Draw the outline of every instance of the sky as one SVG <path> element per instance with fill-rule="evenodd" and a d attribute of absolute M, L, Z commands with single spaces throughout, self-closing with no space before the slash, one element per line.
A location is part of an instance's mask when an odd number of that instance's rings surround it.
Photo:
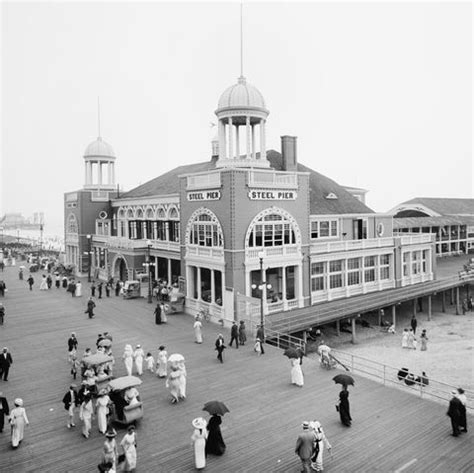
<path fill-rule="evenodd" d="M 84 150 L 98 135 L 97 100 L 100 96 L 101 136 L 115 149 L 117 182 L 126 191 L 177 166 L 210 160 L 217 101 L 224 90 L 235 83 L 240 73 L 240 4 L 236 2 L 176 2 L 159 2 L 3 2 L 1 45 L 1 171 L 0 213 L 20 212 L 27 217 L 38 211 L 45 212 L 45 231 L 62 232 L 63 193 L 80 189 L 84 183 Z M 472 121 L 472 2 L 331 2 L 243 2 L 243 72 L 249 82 L 261 90 L 270 113 L 267 124 L 267 148 L 280 150 L 280 135 L 298 136 L 298 161 L 344 185 L 367 188 L 367 205 L 379 213 L 413 197 L 473 198 Z"/>

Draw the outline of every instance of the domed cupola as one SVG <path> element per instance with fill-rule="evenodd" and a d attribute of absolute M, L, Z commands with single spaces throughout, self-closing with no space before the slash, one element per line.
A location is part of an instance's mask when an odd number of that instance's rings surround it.
<path fill-rule="evenodd" d="M 114 167 L 116 158 L 115 153 L 111 145 L 106 142 L 99 136 L 96 140 L 88 145 L 84 153 L 85 169 L 85 180 L 84 189 L 112 190 L 115 189 L 115 171 Z"/>
<path fill-rule="evenodd" d="M 271 165 L 266 158 L 265 137 L 265 125 L 269 112 L 266 107 L 263 96 L 257 88 L 247 82 L 246 77 L 240 76 L 237 83 L 227 88 L 220 97 L 215 113 L 218 119 L 219 155 L 219 159 L 216 164 L 217 167 L 260 167 L 267 168 Z M 245 127 L 244 133 L 240 133 L 241 127 Z M 257 151 L 261 152 L 257 158 Z"/>

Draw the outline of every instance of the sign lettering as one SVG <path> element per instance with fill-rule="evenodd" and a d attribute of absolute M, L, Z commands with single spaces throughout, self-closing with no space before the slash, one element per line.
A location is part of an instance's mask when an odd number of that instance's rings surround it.
<path fill-rule="evenodd" d="M 297 193 L 294 191 L 282 191 L 264 190 L 260 190 L 256 189 L 254 190 L 250 190 L 248 194 L 250 200 L 295 200 L 297 197 Z"/>
<path fill-rule="evenodd" d="M 216 190 L 212 191 L 190 192 L 188 192 L 187 197 L 188 201 L 200 201 L 219 200 L 221 196 L 221 194 L 219 190 Z"/>

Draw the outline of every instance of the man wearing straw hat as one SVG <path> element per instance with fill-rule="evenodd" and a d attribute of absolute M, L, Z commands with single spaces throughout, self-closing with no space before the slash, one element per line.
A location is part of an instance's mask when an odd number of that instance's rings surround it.
<path fill-rule="evenodd" d="M 310 473 L 311 469 L 311 459 L 313 452 L 313 445 L 316 438 L 315 433 L 310 430 L 310 425 L 308 421 L 304 421 L 302 424 L 303 432 L 298 436 L 295 449 L 295 453 L 299 456 L 302 464 L 302 473 Z"/>

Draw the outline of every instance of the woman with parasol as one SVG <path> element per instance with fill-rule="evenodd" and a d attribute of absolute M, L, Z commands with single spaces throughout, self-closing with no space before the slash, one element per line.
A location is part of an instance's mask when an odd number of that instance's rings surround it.
<path fill-rule="evenodd" d="M 206 457 L 205 452 L 206 440 L 208 436 L 207 428 L 207 423 L 205 419 L 201 417 L 193 419 L 192 424 L 195 429 L 191 438 L 193 443 L 195 464 L 196 469 L 201 469 L 205 468 L 206 464 Z"/>
<path fill-rule="evenodd" d="M 303 374 L 301 367 L 300 360 L 300 353 L 297 349 L 291 348 L 285 349 L 284 355 L 290 359 L 291 367 L 291 383 L 299 387 L 303 387 L 304 383 L 304 379 Z"/>
<path fill-rule="evenodd" d="M 349 393 L 346 384 L 343 384 L 342 389 L 339 394 L 339 409 L 340 419 L 343 425 L 347 426 L 351 426 L 352 419 L 350 415 L 350 406 L 348 398 L 349 398 Z"/>
<path fill-rule="evenodd" d="M 225 412 L 229 412 L 225 404 L 219 401 L 212 401 L 207 403 L 206 403 L 203 409 L 211 414 L 207 427 L 208 433 L 205 450 L 206 455 L 210 453 L 221 456 L 225 452 L 226 446 L 222 436 L 220 426 L 222 422 L 221 416 L 225 414 Z"/>

